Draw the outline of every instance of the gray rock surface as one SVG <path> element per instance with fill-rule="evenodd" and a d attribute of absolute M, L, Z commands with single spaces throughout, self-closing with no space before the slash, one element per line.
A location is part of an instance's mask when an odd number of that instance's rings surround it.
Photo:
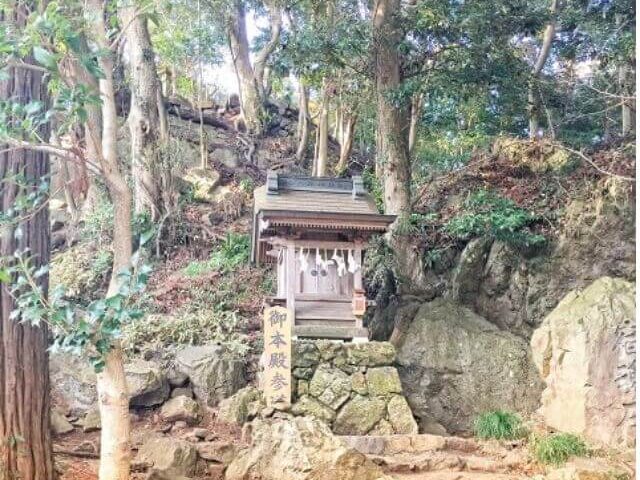
<path fill-rule="evenodd" d="M 183 421 L 190 425 L 196 424 L 201 419 L 201 412 L 198 403 L 190 397 L 182 396 L 177 396 L 167 401 L 162 407 L 160 411 L 160 415 L 163 420 L 168 422 Z"/>
<path fill-rule="evenodd" d="M 130 400 L 130 405 L 134 407 L 148 407 L 162 404 L 169 397 L 170 391 L 169 384 L 159 365 L 154 362 L 136 359 L 124 366 Z"/>
<path fill-rule="evenodd" d="M 136 461 L 152 464 L 154 469 L 163 474 L 188 477 L 194 475 L 198 456 L 197 450 L 193 445 L 186 441 L 175 438 L 156 436 L 152 436 L 145 441 L 140 448 L 136 457 Z"/>
<path fill-rule="evenodd" d="M 635 284 L 619 279 L 603 277 L 584 289 L 570 292 L 545 319 L 541 326 L 534 332 L 531 342 L 534 360 L 546 384 L 542 397 L 541 413 L 546 423 L 554 429 L 580 435 L 592 443 L 612 447 L 629 447 L 635 445 L 636 420 L 635 409 L 635 346 L 636 342 L 635 309 Z"/>
<path fill-rule="evenodd" d="M 175 360 L 175 368 L 189 377 L 196 398 L 211 406 L 216 405 L 219 401 L 232 395 L 246 384 L 243 363 L 237 359 L 232 359 L 224 347 L 219 345 L 197 346 L 187 347 L 177 352 Z"/>
<path fill-rule="evenodd" d="M 83 414 L 97 402 L 96 375 L 88 361 L 77 356 L 62 352 L 52 352 L 49 356 L 49 360 L 51 393 L 53 402 L 62 412 L 77 415 Z"/>
<path fill-rule="evenodd" d="M 501 330 L 467 308 L 441 298 L 422 305 L 398 345 L 399 372 L 404 392 L 414 414 L 418 418 L 423 429 L 435 422 L 443 426 L 450 432 L 469 432 L 473 416 L 490 410 L 505 409 L 523 413 L 530 413 L 538 406 L 542 385 L 532 359 L 528 343 L 516 336 Z"/>

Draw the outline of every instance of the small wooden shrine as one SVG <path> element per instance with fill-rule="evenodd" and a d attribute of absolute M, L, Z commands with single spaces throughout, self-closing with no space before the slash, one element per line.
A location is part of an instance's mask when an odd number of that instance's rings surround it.
<path fill-rule="evenodd" d="M 293 315 L 293 336 L 298 337 L 348 339 L 360 340 L 368 338 L 368 333 L 362 322 L 367 302 L 363 288 L 362 269 L 363 253 L 371 236 L 384 232 L 395 219 L 394 215 L 379 215 L 372 197 L 365 191 L 361 177 L 345 178 L 297 177 L 269 172 L 266 185 L 255 189 L 251 258 L 253 262 L 274 264 L 277 274 L 277 294 L 269 301 L 273 305 L 285 306 Z"/>

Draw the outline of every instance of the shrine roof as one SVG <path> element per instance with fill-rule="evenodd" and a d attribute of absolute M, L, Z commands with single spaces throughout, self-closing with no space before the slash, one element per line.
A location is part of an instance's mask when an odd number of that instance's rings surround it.
<path fill-rule="evenodd" d="M 396 217 L 379 214 L 373 198 L 365 191 L 361 177 L 345 178 L 313 177 L 299 177 L 280 175 L 270 173 L 267 180 L 267 184 L 258 188 L 254 192 L 254 211 L 257 215 L 260 212 L 288 212 L 297 216 L 301 213 L 343 215 L 349 216 L 356 215 L 362 215 L 386 218 L 392 221 Z"/>

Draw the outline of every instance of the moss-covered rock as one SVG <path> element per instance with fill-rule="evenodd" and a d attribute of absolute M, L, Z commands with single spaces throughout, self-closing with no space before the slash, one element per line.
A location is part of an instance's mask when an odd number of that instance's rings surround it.
<path fill-rule="evenodd" d="M 351 388 L 351 381 L 348 375 L 338 369 L 332 368 L 328 365 L 322 363 L 316 370 L 309 384 L 309 391 L 310 395 L 316 398 L 326 405 L 336 410 L 348 400 Z"/>
<path fill-rule="evenodd" d="M 369 394 L 375 396 L 382 396 L 394 393 L 402 393 L 402 387 L 397 370 L 393 367 L 378 367 L 369 369 L 366 373 L 366 381 Z"/>
<path fill-rule="evenodd" d="M 303 395 L 292 407 L 291 412 L 295 415 L 309 415 L 329 424 L 335 419 L 335 411 L 308 395 Z"/>
<path fill-rule="evenodd" d="M 252 402 L 261 400 L 261 392 L 253 386 L 249 386 L 239 390 L 235 394 L 228 398 L 221 401 L 219 407 L 217 418 L 222 421 L 231 424 L 242 425 L 249 420 L 249 406 Z"/>
<path fill-rule="evenodd" d="M 388 342 L 369 342 L 365 343 L 361 343 L 349 344 L 345 346 L 347 364 L 354 365 L 371 367 L 391 365 L 395 362 L 396 352 L 394 346 Z"/>
<path fill-rule="evenodd" d="M 400 395 L 393 395 L 390 399 L 387 405 L 387 415 L 392 427 L 394 433 L 399 434 L 418 434 L 418 426 L 414 418 L 411 410 L 405 398 Z"/>
<path fill-rule="evenodd" d="M 382 398 L 368 397 L 357 395 L 352 399 L 341 409 L 336 418 L 333 431 L 337 434 L 350 435 L 365 435 L 385 416 L 386 403 Z"/>

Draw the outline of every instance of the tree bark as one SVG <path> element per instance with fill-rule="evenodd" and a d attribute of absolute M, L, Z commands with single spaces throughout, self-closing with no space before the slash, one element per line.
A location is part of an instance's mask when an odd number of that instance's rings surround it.
<path fill-rule="evenodd" d="M 296 160 L 299 165 L 303 162 L 307 151 L 307 147 L 309 139 L 309 96 L 308 87 L 305 86 L 302 79 L 299 80 L 299 105 L 298 128 L 298 144 L 296 154 Z"/>
<path fill-rule="evenodd" d="M 258 87 L 261 100 L 264 104 L 268 100 L 269 90 L 265 76 L 266 63 L 279 44 L 282 25 L 282 8 L 277 1 L 266 2 L 267 3 L 270 28 L 270 37 L 268 41 L 256 55 L 254 63 L 254 70 L 256 81 Z"/>
<path fill-rule="evenodd" d="M 131 106 L 128 119 L 131 137 L 132 171 L 134 182 L 134 203 L 136 213 L 149 213 L 153 221 L 157 221 L 164 213 L 166 209 L 162 204 L 162 193 L 159 188 L 160 178 L 171 173 L 164 171 L 160 156 L 161 121 L 162 113 L 158 108 L 163 104 L 157 100 L 161 97 L 160 83 L 155 64 L 155 57 L 148 30 L 147 17 L 138 12 L 135 3 L 129 2 L 118 11 L 124 29 L 131 72 L 130 88 L 131 92 Z"/>
<path fill-rule="evenodd" d="M 529 127 L 529 138 L 532 139 L 536 138 L 538 130 L 540 105 L 535 91 L 537 81 L 539 78 L 549 55 L 556 29 L 558 6 L 558 0 L 552 0 L 550 8 L 551 20 L 545 28 L 542 46 L 534 65 L 531 74 L 531 78 L 528 88 L 528 105 Z"/>
<path fill-rule="evenodd" d="M 3 282 L 0 286 L 0 480 L 53 480 L 55 476 L 51 447 L 48 354 L 48 330 L 46 324 L 35 326 L 9 318 L 16 305 L 6 286 Z M 14 207 L 18 196 L 36 188 L 49 173 L 50 167 L 48 154 L 24 149 L 9 149 L 7 145 L 0 144 L 0 203 L 3 213 Z M 50 249 L 48 208 L 41 208 L 17 226 L 23 234 L 16 236 L 16 225 L 5 226 L 0 233 L 0 256 L 11 258 L 14 252 L 29 250 L 35 268 L 49 264 Z M 42 74 L 30 69 L 14 68 L 8 70 L 6 79 L 0 81 L 0 99 L 25 104 L 34 101 L 48 102 Z M 37 8 L 34 2 L 10 2 L 6 11 L 0 6 L 0 23 L 11 23 L 19 28 L 25 25 L 29 12 Z M 44 275 L 37 280 L 46 296 L 48 288 L 48 275 Z M 26 192 L 14 182 L 14 175 L 23 175 Z M 38 133 L 44 138 L 48 138 L 48 127 L 41 126 Z M 33 59 L 27 58 L 25 63 L 34 64 Z"/>
<path fill-rule="evenodd" d="M 258 135 L 262 133 L 265 126 L 266 112 L 261 96 L 262 88 L 259 83 L 250 60 L 249 44 L 246 27 L 246 14 L 242 0 L 236 0 L 234 6 L 232 15 L 228 18 L 227 27 L 230 49 L 235 70 L 238 77 L 241 108 L 245 120 L 245 124 L 249 133 Z"/>
<path fill-rule="evenodd" d="M 341 122 L 342 124 L 340 128 L 341 133 L 340 152 L 340 156 L 339 161 L 336 167 L 336 173 L 339 175 L 345 172 L 348 166 L 348 162 L 352 152 L 357 116 L 356 114 L 348 113 L 343 111 L 341 118 Z"/>
<path fill-rule="evenodd" d="M 373 39 L 375 47 L 375 68 L 377 115 L 377 140 L 378 148 L 376 161 L 382 173 L 384 192 L 385 213 L 408 217 L 411 211 L 411 168 L 407 142 L 408 136 L 408 102 L 404 101 L 399 105 L 389 97 L 389 93 L 397 89 L 402 84 L 399 47 L 402 37 L 402 31 L 399 24 L 400 18 L 400 0 L 377 0 L 374 5 L 373 18 Z"/>
<path fill-rule="evenodd" d="M 113 75 L 113 52 L 108 44 L 106 27 L 104 21 L 104 3 L 100 0 L 87 0 L 90 9 L 94 12 L 92 30 L 95 36 L 94 41 L 104 52 L 98 59 L 104 77 L 99 80 L 99 90 L 102 100 L 101 113 L 101 128 L 97 120 L 98 112 L 88 114 L 87 129 L 90 133 L 95 149 L 101 152 L 101 168 L 114 208 L 113 266 L 107 296 L 111 296 L 117 292 L 120 285 L 119 272 L 129 267 L 132 254 L 131 208 L 132 198 L 131 192 L 119 168 L 116 149 L 117 131 L 117 116 Z M 101 436 L 101 454 L 99 472 L 99 480 L 128 480 L 130 469 L 130 446 L 128 404 L 124 408 L 122 398 L 127 397 L 127 387 L 124 378 L 122 356 L 117 343 L 113 350 L 107 355 L 105 368 L 97 377 L 97 387 L 99 394 L 99 407 L 102 425 Z M 154 94 L 152 101 L 155 105 L 156 98 Z"/>
<path fill-rule="evenodd" d="M 323 81 L 322 98 L 321 110 L 319 118 L 317 137 L 317 155 L 315 176 L 325 176 L 328 159 L 329 113 L 329 97 L 326 77 Z"/>
<path fill-rule="evenodd" d="M 410 123 L 409 131 L 408 144 L 409 155 L 413 155 L 414 150 L 417 137 L 417 132 L 422 113 L 424 100 L 424 94 L 418 93 L 412 96 L 411 104 Z"/>

